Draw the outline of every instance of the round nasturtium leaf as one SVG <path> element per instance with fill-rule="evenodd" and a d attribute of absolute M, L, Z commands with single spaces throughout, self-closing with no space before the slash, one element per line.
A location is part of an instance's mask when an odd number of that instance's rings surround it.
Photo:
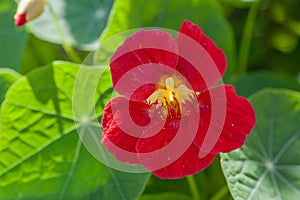
<path fill-rule="evenodd" d="M 98 1 L 90 0 L 52 0 L 47 2 L 47 4 L 42 15 L 36 19 L 28 23 L 27 27 L 31 30 L 34 35 L 40 39 L 59 44 L 65 42 L 70 45 L 74 46 L 83 50 L 94 50 L 98 45 L 99 38 L 106 25 L 109 14 L 114 0 L 96 0 Z"/>
<path fill-rule="evenodd" d="M 0 135 L 0 199 L 23 199 L 33 200 L 46 199 L 112 199 L 133 200 L 137 198 L 145 187 L 149 174 L 133 174 L 121 172 L 107 167 L 92 156 L 85 147 L 79 137 L 77 132 L 85 126 L 75 126 L 72 105 L 72 98 L 75 81 L 80 65 L 67 62 L 57 61 L 50 65 L 34 70 L 19 79 L 8 91 L 5 100 L 1 106 Z M 97 106 L 105 105 L 102 89 L 111 85 L 100 85 L 95 95 Z M 87 117 L 85 124 L 91 123 L 101 118 L 102 113 L 97 110 L 95 119 Z M 96 123 L 94 128 L 98 130 L 99 138 L 101 137 L 101 127 Z M 93 105 L 87 108 L 94 108 Z M 98 109 L 103 111 L 103 107 Z"/>
<path fill-rule="evenodd" d="M 300 93 L 295 91 L 280 89 L 266 89 L 250 97 L 250 100 L 256 111 L 257 123 L 251 134 L 248 137 L 245 145 L 241 148 L 230 153 L 221 155 L 221 164 L 230 190 L 234 199 L 258 199 L 277 199 L 298 200 L 300 196 L 300 132 L 299 128 L 300 116 Z"/>

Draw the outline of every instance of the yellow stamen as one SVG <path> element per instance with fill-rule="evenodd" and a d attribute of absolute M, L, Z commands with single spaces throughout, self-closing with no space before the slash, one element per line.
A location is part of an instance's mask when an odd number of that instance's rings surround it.
<path fill-rule="evenodd" d="M 186 103 L 186 101 L 191 101 L 194 94 L 194 92 L 185 86 L 184 82 L 176 76 L 174 74 L 173 76 L 167 77 L 165 76 L 161 78 L 161 79 L 156 86 L 156 90 L 150 96 L 147 101 L 151 105 L 155 104 L 159 104 L 163 106 L 164 107 L 166 112 L 165 113 L 167 114 L 173 110 L 174 112 L 171 113 L 175 114 L 173 113 L 181 114 L 183 110 L 182 105 Z"/>

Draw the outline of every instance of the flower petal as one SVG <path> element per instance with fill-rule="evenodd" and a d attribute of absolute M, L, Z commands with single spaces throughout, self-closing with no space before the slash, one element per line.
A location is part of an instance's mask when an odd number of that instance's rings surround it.
<path fill-rule="evenodd" d="M 170 143 L 173 140 L 177 133 L 179 127 L 178 123 L 172 121 L 171 119 L 167 118 L 163 128 L 157 133 L 155 134 L 150 134 L 153 136 L 149 137 L 146 137 L 146 135 L 151 135 L 147 132 L 153 130 L 145 130 L 145 131 L 142 138 L 140 138 L 138 142 L 136 147 L 138 152 L 141 153 L 146 153 L 153 152 L 159 150 Z"/>
<path fill-rule="evenodd" d="M 143 133 L 141 138 L 137 141 L 136 149 L 138 153 L 138 157 L 139 161 L 146 169 L 150 171 L 154 171 L 162 168 L 170 164 L 174 161 L 174 158 L 179 158 L 185 151 L 189 147 L 183 147 L 188 143 L 183 141 L 183 145 L 181 145 L 182 140 L 180 135 L 178 138 L 178 131 L 179 127 L 178 122 L 173 122 L 171 119 L 167 118 L 165 122 L 163 127 L 155 133 L 153 134 L 154 131 L 151 129 L 146 129 Z M 192 144 L 192 141 L 189 141 L 188 145 Z"/>
<path fill-rule="evenodd" d="M 256 122 L 255 113 L 253 108 L 246 98 L 237 96 L 236 92 L 233 86 L 227 85 L 222 85 L 211 89 L 200 94 L 199 98 L 200 110 L 200 120 L 198 132 L 194 142 L 202 151 L 204 146 L 206 146 L 206 152 L 216 154 L 222 152 L 229 152 L 236 149 L 241 147 L 245 143 L 246 137 L 250 132 L 254 126 Z M 216 110 L 221 105 L 225 105 L 225 111 L 224 115 L 225 119 L 212 122 L 212 110 L 214 106 Z M 227 98 L 215 98 L 213 101 L 212 97 L 215 94 L 221 93 L 225 92 Z M 210 127 L 217 131 L 208 136 L 207 132 Z M 222 132 L 216 132 L 220 130 Z M 210 144 L 206 144 L 209 142 L 210 140 Z"/>
<path fill-rule="evenodd" d="M 199 118 L 195 112 L 199 112 L 194 107 L 190 111 L 191 114 L 187 114 L 180 116 L 176 115 L 176 119 L 173 114 L 169 114 L 164 121 L 164 126 L 154 134 L 153 128 L 144 130 L 144 131 L 137 143 L 136 148 L 138 153 L 138 157 L 140 162 L 144 167 L 150 171 L 156 171 L 166 167 L 170 165 L 177 160 L 193 145 L 193 141 L 196 135 L 198 126 Z M 199 150 L 197 155 L 198 157 Z"/>
<path fill-rule="evenodd" d="M 214 42 L 203 33 L 199 26 L 194 24 L 189 21 L 185 20 L 182 25 L 179 31 L 177 39 L 178 44 L 179 48 L 179 52 L 180 58 L 178 62 L 178 66 L 177 70 L 183 74 L 187 78 L 189 82 L 193 87 L 194 90 L 198 92 L 211 87 L 220 81 L 226 69 L 227 61 L 226 63 L 226 58 L 222 50 L 217 47 Z"/>
<path fill-rule="evenodd" d="M 102 121 L 102 126 L 103 130 L 102 141 L 103 145 L 115 156 L 118 161 L 135 164 L 139 163 L 137 158 L 136 151 L 136 144 L 139 138 L 140 133 L 141 135 L 140 129 L 134 129 L 134 126 L 138 126 L 138 127 L 147 125 L 150 121 L 148 114 L 149 106 L 143 102 L 139 102 L 129 101 L 123 97 L 117 97 L 113 99 L 105 106 Z M 129 117 L 126 111 L 129 111 Z M 132 118 L 131 124 L 129 122 Z M 127 132 L 131 130 L 130 134 Z"/>
<path fill-rule="evenodd" d="M 44 9 L 46 2 L 46 0 L 21 0 L 18 5 L 17 11 L 14 17 L 16 26 L 21 26 L 30 21 L 36 18 L 41 15 Z"/>
<path fill-rule="evenodd" d="M 178 47 L 176 42 L 171 35 L 163 31 L 157 30 L 141 30 L 125 40 L 125 41 L 117 50 L 112 57 L 110 62 L 110 66 L 114 88 L 121 94 L 130 97 L 137 88 L 138 92 L 137 96 L 142 99 L 146 99 L 154 91 L 154 82 L 159 80 L 161 74 L 164 73 L 163 67 L 175 69 L 178 61 Z M 143 85 L 147 85 L 146 91 L 144 91 Z M 146 64 L 148 68 L 140 68 Z M 162 66 L 158 70 L 156 66 Z"/>
<path fill-rule="evenodd" d="M 154 171 L 152 171 L 153 174 L 158 177 L 164 179 L 168 178 L 169 179 L 181 178 L 190 175 L 195 174 L 203 170 L 209 166 L 215 158 L 215 154 L 208 154 L 203 158 L 199 158 L 199 150 L 193 143 L 181 157 L 174 162 L 167 166 L 161 169 Z"/>
<path fill-rule="evenodd" d="M 14 16 L 15 22 L 15 26 L 20 27 L 18 26 L 22 26 L 26 23 L 27 23 L 26 17 L 26 13 L 21 13 L 23 14 L 17 14 Z"/>

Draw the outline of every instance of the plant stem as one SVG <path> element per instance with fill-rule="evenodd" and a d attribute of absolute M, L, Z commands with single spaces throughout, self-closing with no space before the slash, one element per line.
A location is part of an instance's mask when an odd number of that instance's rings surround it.
<path fill-rule="evenodd" d="M 187 176 L 187 181 L 194 200 L 201 200 L 200 194 L 198 189 L 197 186 L 196 182 L 194 178 L 194 176 Z"/>
<path fill-rule="evenodd" d="M 47 5 L 55 23 L 56 28 L 61 38 L 62 46 L 64 50 L 67 54 L 68 56 L 71 60 L 72 61 L 77 63 L 81 63 L 81 59 L 76 53 L 72 47 L 67 44 L 65 36 L 62 28 L 59 22 L 59 20 L 53 8 L 50 3 L 47 2 Z"/>
<path fill-rule="evenodd" d="M 260 6 L 259 0 L 257 2 L 253 2 L 248 13 L 242 37 L 240 49 L 239 53 L 238 64 L 237 72 L 240 74 L 244 74 L 246 72 L 248 63 L 249 53 L 254 26 L 257 14 L 259 10 Z"/>
<path fill-rule="evenodd" d="M 228 194 L 229 192 L 227 187 L 226 185 L 220 189 L 211 197 L 211 200 L 221 200 L 226 199 L 226 196 L 230 194 Z"/>

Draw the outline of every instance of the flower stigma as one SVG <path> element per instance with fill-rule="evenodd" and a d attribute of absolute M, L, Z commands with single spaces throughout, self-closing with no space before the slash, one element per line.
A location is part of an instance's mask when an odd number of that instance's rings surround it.
<path fill-rule="evenodd" d="M 188 114 L 183 112 L 183 105 L 187 102 L 185 101 L 190 101 L 192 100 L 194 95 L 195 95 L 194 91 L 188 88 L 181 79 L 174 75 L 172 76 L 166 77 L 168 76 L 163 76 L 156 85 L 155 87 L 155 91 L 148 97 L 147 102 L 151 105 L 161 105 L 164 109 L 164 116 L 168 115 L 169 117 L 176 118 L 180 118 L 181 114 Z"/>

